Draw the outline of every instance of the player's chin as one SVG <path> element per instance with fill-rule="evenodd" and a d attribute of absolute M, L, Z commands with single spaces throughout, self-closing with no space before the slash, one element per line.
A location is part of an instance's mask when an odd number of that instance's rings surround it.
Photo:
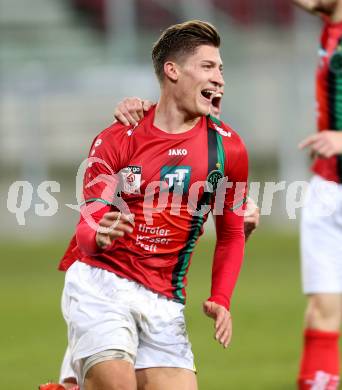
<path fill-rule="evenodd" d="M 219 118 L 220 114 L 220 108 L 213 106 L 212 106 L 210 111 L 211 115 L 217 118 Z"/>
<path fill-rule="evenodd" d="M 203 116 L 205 116 L 211 113 L 211 107 L 210 102 L 207 104 L 203 103 L 197 104 L 197 110 L 198 115 Z"/>

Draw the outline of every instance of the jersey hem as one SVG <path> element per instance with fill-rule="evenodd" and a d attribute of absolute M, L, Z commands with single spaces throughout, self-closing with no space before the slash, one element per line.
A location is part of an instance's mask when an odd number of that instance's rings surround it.
<path fill-rule="evenodd" d="M 134 282 L 141 285 L 147 289 L 154 293 L 162 296 L 165 297 L 170 300 L 185 305 L 186 300 L 185 296 L 183 299 L 175 297 L 172 294 L 174 293 L 164 293 L 155 289 L 150 286 L 143 283 L 139 280 L 136 278 L 130 277 L 123 273 L 119 271 L 113 269 L 110 265 L 104 264 L 98 261 L 94 261 L 92 260 L 87 257 L 85 258 L 79 259 L 78 261 L 82 262 L 90 266 L 99 268 L 104 270 L 115 274 L 120 277 Z"/>

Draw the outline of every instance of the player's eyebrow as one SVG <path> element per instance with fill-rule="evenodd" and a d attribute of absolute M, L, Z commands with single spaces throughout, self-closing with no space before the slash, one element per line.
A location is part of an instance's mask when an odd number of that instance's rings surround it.
<path fill-rule="evenodd" d="M 212 65 L 210 66 L 214 67 L 218 64 L 217 63 L 216 61 L 208 60 L 203 60 L 202 63 L 206 63 Z M 219 67 L 220 71 L 223 71 L 223 63 L 219 63 Z"/>

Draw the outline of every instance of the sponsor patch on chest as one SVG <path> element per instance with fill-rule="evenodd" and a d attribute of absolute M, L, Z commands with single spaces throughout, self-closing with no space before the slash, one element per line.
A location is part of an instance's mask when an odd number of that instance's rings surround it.
<path fill-rule="evenodd" d="M 122 184 L 122 188 L 124 193 L 132 194 L 133 193 L 140 193 L 141 180 L 142 172 L 142 167 L 140 166 L 133 166 L 133 165 L 122 169 L 120 172 Z"/>

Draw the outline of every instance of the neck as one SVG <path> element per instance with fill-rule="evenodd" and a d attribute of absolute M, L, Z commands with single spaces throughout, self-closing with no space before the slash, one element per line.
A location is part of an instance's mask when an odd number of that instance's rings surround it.
<path fill-rule="evenodd" d="M 342 0 L 337 0 L 336 5 L 330 17 L 331 22 L 336 23 L 341 22 L 342 20 Z"/>
<path fill-rule="evenodd" d="M 192 116 L 184 110 L 177 104 L 176 99 L 171 98 L 164 93 L 162 93 L 159 101 L 156 107 L 155 115 L 153 124 L 160 129 L 161 129 L 168 133 L 175 134 L 179 134 L 187 131 L 193 128 L 197 124 L 200 119 L 200 116 Z"/>

